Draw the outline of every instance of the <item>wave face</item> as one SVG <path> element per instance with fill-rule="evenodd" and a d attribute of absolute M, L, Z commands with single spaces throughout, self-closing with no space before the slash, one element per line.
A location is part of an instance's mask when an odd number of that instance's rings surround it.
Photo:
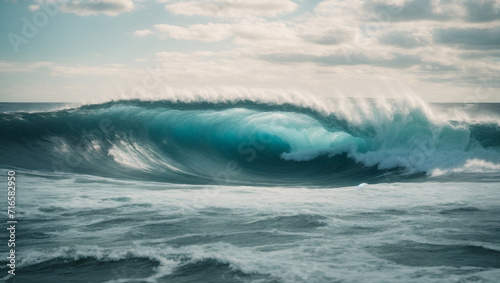
<path fill-rule="evenodd" d="M 426 106 L 406 103 L 363 101 L 352 102 L 349 107 L 336 105 L 321 108 L 313 106 L 303 107 L 286 102 L 274 103 L 245 100 L 237 101 L 156 101 L 122 100 L 55 111 L 30 113 L 20 112 L 0 114 L 2 167 L 69 172 L 111 177 L 185 184 L 241 184 L 346 185 L 399 180 L 468 173 L 497 175 L 500 170 L 500 127 L 497 119 L 454 119 L 440 118 Z"/>

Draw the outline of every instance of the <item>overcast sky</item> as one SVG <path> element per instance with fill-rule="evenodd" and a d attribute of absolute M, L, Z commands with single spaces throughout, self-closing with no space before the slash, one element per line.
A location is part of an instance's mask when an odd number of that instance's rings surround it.
<path fill-rule="evenodd" d="M 116 0 L 43 0 L 27 1 L 0 0 L 0 35 L 0 101 L 87 101 L 145 95 L 162 96 L 166 89 L 171 92 L 268 91 L 296 92 L 334 98 L 339 95 L 366 97 L 417 95 L 428 101 L 479 102 L 500 101 L 500 0 L 294 0 L 201 0 L 187 1 L 165 0 L 150 1 Z"/>

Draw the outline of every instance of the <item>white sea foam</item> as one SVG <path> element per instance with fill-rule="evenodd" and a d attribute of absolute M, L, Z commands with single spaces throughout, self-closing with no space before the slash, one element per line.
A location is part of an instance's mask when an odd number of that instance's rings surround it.
<path fill-rule="evenodd" d="M 23 223 L 26 229 L 46 232 L 46 223 L 35 219 L 50 219 L 51 240 L 42 246 L 36 244 L 39 240 L 25 241 L 19 266 L 26 270 L 29 266 L 59 258 L 71 261 L 86 258 L 107 262 L 137 258 L 143 258 L 158 262 L 159 266 L 150 277 L 136 280 L 143 282 L 161 282 L 163 277 L 174 274 L 190 264 L 209 264 L 216 269 L 226 263 L 230 272 L 248 275 L 247 283 L 269 280 L 292 282 L 359 281 L 387 282 L 397 277 L 406 282 L 441 282 L 445 280 L 467 280 L 474 278 L 487 282 L 499 274 L 485 268 L 470 266 L 414 266 L 387 259 L 373 251 L 386 246 L 404 248 L 406 243 L 456 249 L 471 247 L 488 249 L 486 255 L 500 250 L 493 234 L 489 239 L 485 224 L 494 225 L 494 212 L 499 198 L 498 183 L 414 183 L 364 184 L 363 189 L 356 187 L 314 189 L 281 187 L 256 187 L 186 186 L 145 182 L 120 181 L 92 176 L 72 174 L 72 179 L 56 180 L 30 176 L 23 179 L 24 187 L 31 192 L 23 196 L 23 209 L 33 221 Z M 134 282 L 133 278 L 118 277 L 108 283 Z M 54 206 L 64 209 L 42 212 L 38 209 Z M 157 228 L 145 234 L 138 233 L 149 227 Z M 117 225 L 109 225 L 99 220 L 111 220 Z M 34 173 L 19 171 L 20 175 L 27 176 Z M 195 203 L 200 194 L 205 200 Z M 465 238 L 453 237 L 464 234 Z M 199 271 L 187 269 L 189 273 Z M 205 190 L 213 192 L 204 195 Z"/>
<path fill-rule="evenodd" d="M 460 167 L 457 167 L 449 169 L 435 169 L 429 174 L 434 177 L 439 176 L 450 174 L 471 173 L 500 173 L 500 163 L 496 163 L 483 160 L 475 158 L 466 161 L 464 165 Z"/>

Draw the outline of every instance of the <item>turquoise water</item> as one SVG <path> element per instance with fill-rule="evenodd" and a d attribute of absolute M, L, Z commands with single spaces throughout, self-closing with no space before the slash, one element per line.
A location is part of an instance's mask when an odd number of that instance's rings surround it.
<path fill-rule="evenodd" d="M 7 282 L 447 282 L 497 282 L 500 278 L 500 133 L 498 104 L 451 104 L 429 105 L 398 101 L 354 101 L 344 104 L 299 106 L 293 103 L 276 103 L 253 101 L 146 101 L 130 100 L 87 105 L 75 108 L 59 104 L 45 105 L 1 104 L 1 171 L 15 170 L 17 188 L 17 275 L 1 277 Z M 1 268 L 7 274 L 8 266 Z"/>

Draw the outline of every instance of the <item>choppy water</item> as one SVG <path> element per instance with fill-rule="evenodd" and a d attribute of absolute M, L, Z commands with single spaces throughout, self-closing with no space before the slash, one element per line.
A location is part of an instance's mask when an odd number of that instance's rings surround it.
<path fill-rule="evenodd" d="M 2 104 L 0 117 L 1 167 L 5 176 L 8 169 L 16 170 L 18 220 L 16 252 L 18 263 L 15 276 L 0 277 L 7 282 L 498 282 L 500 278 L 500 110 L 497 104 L 472 105 L 427 105 L 413 102 L 351 101 L 347 103 L 298 105 L 291 102 L 235 101 L 143 101 L 133 100 L 104 103 L 53 111 Z M 2 238 L 7 240 L 8 232 L 2 228 Z M 7 265 L 0 269 L 7 275 Z"/>

